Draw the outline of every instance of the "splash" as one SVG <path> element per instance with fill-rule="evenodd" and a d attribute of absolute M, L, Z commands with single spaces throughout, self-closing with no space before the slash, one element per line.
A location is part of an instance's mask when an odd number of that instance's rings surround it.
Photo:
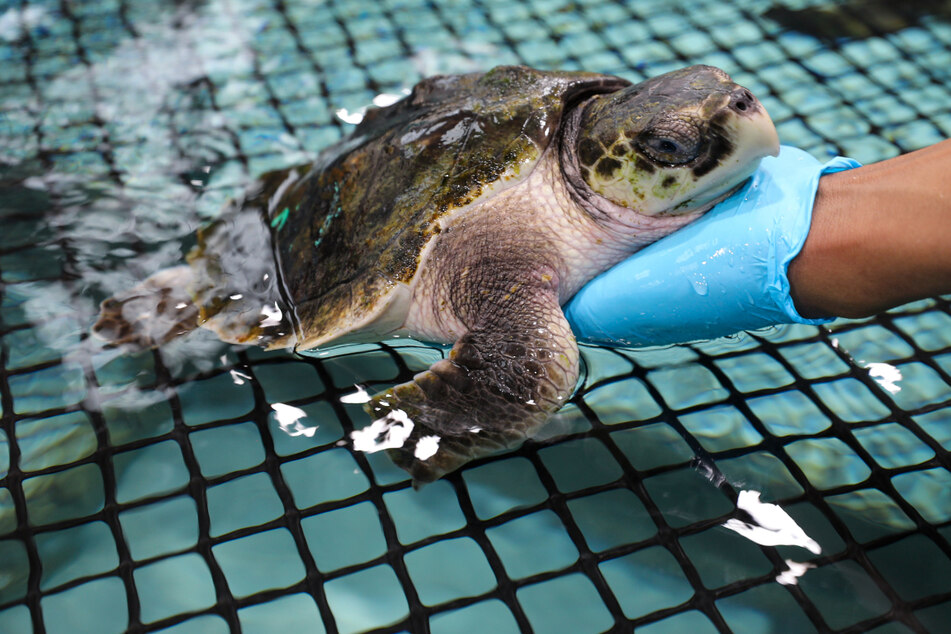
<path fill-rule="evenodd" d="M 768 546 L 793 545 L 802 547 L 817 555 L 821 553 L 821 548 L 817 542 L 808 536 L 789 514 L 778 505 L 760 501 L 761 491 L 744 490 L 739 493 L 737 507 L 749 514 L 753 522 L 747 522 L 737 519 L 729 519 L 723 526 L 759 544 Z"/>
<path fill-rule="evenodd" d="M 886 363 L 867 363 L 865 366 L 871 378 L 876 381 L 879 385 L 890 393 L 894 394 L 902 390 L 898 383 L 903 378 L 900 370 L 896 367 Z"/>
<path fill-rule="evenodd" d="M 282 431 L 293 437 L 300 436 L 313 437 L 318 429 L 318 426 L 309 426 L 303 425 L 300 421 L 308 416 L 306 412 L 299 408 L 282 403 L 274 403 L 271 407 Z"/>
<path fill-rule="evenodd" d="M 371 397 L 363 385 L 355 384 L 354 387 L 356 391 L 350 394 L 344 395 L 339 399 L 341 403 L 350 404 L 362 404 L 370 401 Z"/>
<path fill-rule="evenodd" d="M 403 447 L 412 432 L 414 425 L 412 421 L 403 410 L 394 410 L 383 417 L 375 420 L 367 427 L 351 432 L 354 450 L 373 453 L 383 450 Z"/>

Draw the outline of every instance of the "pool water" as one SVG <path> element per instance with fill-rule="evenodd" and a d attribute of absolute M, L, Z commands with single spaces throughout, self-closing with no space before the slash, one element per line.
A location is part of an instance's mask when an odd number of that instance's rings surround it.
<path fill-rule="evenodd" d="M 637 351 L 583 347 L 584 375 L 576 395 L 539 437 L 515 452 L 480 460 L 418 491 L 385 456 L 352 450 L 349 434 L 369 422 L 350 394 L 402 382 L 446 353 L 442 348 L 403 339 L 300 356 L 221 344 L 205 331 L 136 355 L 106 349 L 88 334 L 102 299 L 181 259 L 193 232 L 257 174 L 304 161 L 351 129 L 354 118 L 380 94 L 398 94 L 426 75 L 489 69 L 507 63 L 615 73 L 635 81 L 695 62 L 718 65 L 762 99 L 784 140 L 823 159 L 840 153 L 871 163 L 951 137 L 951 24 L 938 3 L 902 3 L 891 20 L 872 19 L 853 3 L 631 0 L 385 0 L 381 2 L 278 0 L 0 2 L 0 632 L 437 632 L 650 632 L 942 632 L 951 618 L 951 305 L 947 298 L 930 298 L 867 320 L 840 320 L 827 327 L 789 326 L 691 345 Z"/>

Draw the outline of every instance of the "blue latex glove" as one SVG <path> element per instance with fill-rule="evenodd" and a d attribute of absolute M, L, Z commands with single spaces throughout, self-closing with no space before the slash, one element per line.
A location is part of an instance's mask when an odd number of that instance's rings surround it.
<path fill-rule="evenodd" d="M 861 165 L 852 159 L 838 157 L 823 165 L 808 153 L 793 147 L 783 145 L 778 157 L 767 157 L 745 186 L 694 223 L 653 244 L 588 283 L 564 308 L 579 341 L 619 346 L 660 345 L 712 338 L 781 323 L 820 324 L 830 319 L 806 319 L 798 314 L 791 299 L 787 265 L 800 251 L 808 233 L 820 175 L 850 169 Z"/>

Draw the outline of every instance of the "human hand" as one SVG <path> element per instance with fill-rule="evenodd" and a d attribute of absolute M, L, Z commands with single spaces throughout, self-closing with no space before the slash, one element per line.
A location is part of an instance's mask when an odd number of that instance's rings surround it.
<path fill-rule="evenodd" d="M 767 157 L 744 187 L 692 224 L 651 245 L 586 284 L 564 308 L 578 341 L 619 346 L 662 345 L 716 337 L 782 323 L 824 324 L 830 319 L 806 319 L 797 312 L 790 294 L 787 266 L 800 250 L 810 230 L 812 211 L 820 176 L 860 166 L 855 160 L 838 157 L 823 165 L 807 152 L 784 145 L 778 157 Z"/>

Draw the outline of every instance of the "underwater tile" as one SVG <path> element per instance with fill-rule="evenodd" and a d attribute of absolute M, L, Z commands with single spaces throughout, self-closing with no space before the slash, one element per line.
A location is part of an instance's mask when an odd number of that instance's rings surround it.
<path fill-rule="evenodd" d="M 85 583 L 56 594 L 44 596 L 41 601 L 44 623 L 47 632 L 51 634 L 72 634 L 76 632 L 95 632 L 99 634 L 117 634 L 125 631 L 128 624 L 127 599 L 124 585 L 120 578 L 111 576 Z"/>
<path fill-rule="evenodd" d="M 815 554 L 801 546 L 793 546 L 789 545 L 777 546 L 777 551 L 782 558 L 800 562 L 807 561 L 829 555 L 834 555 L 843 551 L 847 546 L 845 542 L 833 524 L 818 507 L 809 502 L 799 502 L 795 504 L 783 506 L 783 508 L 800 528 L 823 549 L 821 554 Z"/>
<path fill-rule="evenodd" d="M 9 376 L 7 380 L 14 403 L 14 411 L 19 414 L 26 414 L 64 407 L 78 403 L 86 396 L 85 378 L 81 367 L 71 363 L 65 363 L 28 373 Z"/>
<path fill-rule="evenodd" d="M 10 219 L 4 218 L 4 232 L 0 236 L 0 248 L 8 249 L 31 244 L 44 240 L 50 240 L 52 236 L 49 228 L 44 226 L 38 226 L 35 219 Z M 27 289 L 34 289 L 39 285 L 26 283 L 22 288 Z M 47 204 L 43 201 L 36 204 L 45 210 Z M 13 289 L 7 288 L 7 292 Z"/>
<path fill-rule="evenodd" d="M 393 359 L 388 353 L 381 351 L 371 351 L 358 354 L 350 354 L 330 357 L 324 360 L 324 366 L 332 376 L 334 385 L 339 388 L 351 388 L 356 384 L 361 384 L 367 381 L 395 381 L 399 375 L 399 369 Z"/>
<path fill-rule="evenodd" d="M 658 610 L 682 604 L 693 596 L 694 591 L 674 556 L 663 547 L 654 546 L 617 558 L 608 560 L 599 564 L 600 570 L 618 601 L 625 616 L 631 620 Z"/>
<path fill-rule="evenodd" d="M 939 468 L 904 473 L 892 477 L 892 482 L 899 494 L 919 512 L 926 521 L 932 524 L 940 524 L 951 519 L 951 472 L 943 468 Z"/>
<path fill-rule="evenodd" d="M 410 613 L 405 594 L 392 568 L 387 565 L 380 565 L 329 581 L 323 585 L 340 634 L 353 634 L 395 623 L 405 618 Z"/>
<path fill-rule="evenodd" d="M 243 105 L 227 110 L 227 117 L 230 125 L 245 128 L 265 128 L 269 127 L 276 128 L 282 125 L 282 121 L 277 111 L 272 108 L 270 104 L 254 105 Z"/>
<path fill-rule="evenodd" d="M 43 568 L 43 572 L 40 583 L 41 590 L 46 590 L 80 578 L 110 571 L 118 566 L 119 562 L 115 540 L 107 523 L 97 521 L 83 524 L 67 529 L 43 533 L 36 536 L 36 545 Z"/>
<path fill-rule="evenodd" d="M 892 95 L 875 93 L 871 98 L 855 101 L 854 109 L 870 120 L 874 125 L 894 127 L 894 123 L 908 121 L 914 119 L 917 114 L 915 109 L 904 103 Z"/>
<path fill-rule="evenodd" d="M 408 553 L 404 557 L 405 564 L 422 603 L 428 607 L 461 598 L 481 595 L 494 589 L 497 585 L 495 575 L 479 545 L 469 537 L 439 541 Z"/>
<path fill-rule="evenodd" d="M 183 459 L 181 449 L 176 441 L 165 441 L 138 449 L 119 453 L 111 458 L 118 474 L 117 481 L 116 500 L 121 503 L 169 492 L 185 486 L 189 480 L 190 476 Z"/>
<path fill-rule="evenodd" d="M 903 149 L 908 151 L 928 146 L 942 141 L 946 138 L 942 130 L 929 121 L 916 120 L 891 128 L 889 139 L 900 145 Z"/>
<path fill-rule="evenodd" d="M 0 611 L 0 631 L 7 632 L 13 634 L 21 632 L 25 633 L 33 631 L 32 621 L 29 609 L 24 605 L 15 605 L 1 610 Z M 514 633 L 518 630 L 512 630 Z"/>
<path fill-rule="evenodd" d="M 53 246 L 39 246 L 0 256 L 0 280 L 7 283 L 27 282 L 48 279 L 59 279 L 63 274 L 65 259 L 62 249 L 58 244 Z"/>
<path fill-rule="evenodd" d="M 826 622 L 833 629 L 843 629 L 856 623 L 882 614 L 891 609 L 890 601 L 878 588 L 865 570 L 852 560 L 844 560 L 810 570 L 799 579 L 799 585 L 808 597 L 820 611 Z"/>
<path fill-rule="evenodd" d="M 648 478 L 643 482 L 653 503 L 662 511 L 664 518 L 670 526 L 677 527 L 685 526 L 698 521 L 723 515 L 733 510 L 733 505 L 727 497 L 704 476 L 692 468 L 684 468 Z"/>
<path fill-rule="evenodd" d="M 600 37 L 594 33 L 586 31 L 581 31 L 563 37 L 560 42 L 560 47 L 569 55 L 585 58 L 592 68 L 602 68 L 591 62 L 591 57 L 604 50 L 604 45 Z"/>
<path fill-rule="evenodd" d="M 869 466 L 847 445 L 837 438 L 817 438 L 793 442 L 785 446 L 786 451 L 797 464 L 812 484 L 821 490 L 861 482 L 868 478 L 871 472 Z"/>
<path fill-rule="evenodd" d="M 207 379 L 193 380 L 177 388 L 184 422 L 189 425 L 198 425 L 203 423 L 249 415 L 254 405 L 254 399 L 251 387 L 245 380 L 239 383 L 230 375 L 226 373 Z"/>
<path fill-rule="evenodd" d="M 769 432 L 775 436 L 808 435 L 819 433 L 830 426 L 831 422 L 821 411 L 812 400 L 807 397 L 803 392 L 796 390 L 790 390 L 771 395 L 749 399 L 747 404 L 756 416 L 766 427 Z"/>
<path fill-rule="evenodd" d="M 0 598 L 3 602 L 18 600 L 26 596 L 30 565 L 26 549 L 22 541 L 11 539 L 0 540 L 0 561 L 3 561 L 5 575 L 3 586 L 0 586 Z"/>
<path fill-rule="evenodd" d="M 675 347 L 630 349 L 619 349 L 614 351 L 628 358 L 638 367 L 652 369 L 671 369 L 675 371 L 681 366 L 690 366 L 691 362 L 697 360 L 700 355 L 690 347 L 684 346 L 673 346 Z"/>
<path fill-rule="evenodd" d="M 114 354 L 110 351 L 93 357 L 92 362 L 100 394 L 118 392 L 127 388 L 137 389 L 141 386 L 153 385 L 156 381 L 154 357 L 150 350 L 134 354 L 124 353 Z"/>
<path fill-rule="evenodd" d="M 629 374 L 634 368 L 634 364 L 626 357 L 611 349 L 594 347 L 589 345 L 582 345 L 578 347 L 583 361 L 584 373 L 584 386 L 589 387 L 598 382 L 607 379 L 615 379 L 621 375 Z"/>
<path fill-rule="evenodd" d="M 19 420 L 15 425 L 20 456 L 19 467 L 25 471 L 34 471 L 58 465 L 65 465 L 90 455 L 97 449 L 98 443 L 90 420 L 86 412 L 78 411 L 45 418 Z M 8 467 L 6 452 L 0 452 L 0 472 L 6 473 Z M 5 444 L 5 438 L 0 431 L 0 443 Z"/>
<path fill-rule="evenodd" d="M 476 515 L 482 520 L 494 517 L 511 510 L 535 505 L 542 502 L 548 498 L 548 492 L 539 479 L 534 467 L 526 458 L 512 457 L 503 460 L 495 461 L 462 472 Z"/>
<path fill-rule="evenodd" d="M 893 500 L 883 492 L 876 489 L 861 489 L 851 492 L 826 498 L 829 505 L 846 524 L 855 539 L 861 543 L 877 539 L 886 535 L 913 530 L 916 526 Z"/>
<path fill-rule="evenodd" d="M 386 493 L 383 497 L 386 509 L 394 523 L 399 541 L 407 545 L 435 535 L 446 533 L 463 528 L 466 524 L 466 519 L 460 507 L 455 491 L 450 483 L 444 480 L 439 480 L 427 485 L 418 491 L 409 488 Z"/>
<path fill-rule="evenodd" d="M 698 405 L 711 403 L 723 400 L 730 394 L 724 389 L 711 371 L 699 365 L 692 364 L 654 370 L 648 373 L 647 378 L 659 392 L 669 407 L 676 410 Z"/>
<path fill-rule="evenodd" d="M 823 342 L 809 343 L 780 347 L 779 352 L 786 361 L 790 363 L 798 376 L 805 379 L 814 379 L 830 377 L 840 375 L 848 371 L 850 367 L 843 360 L 839 358 L 831 348 Z"/>
<path fill-rule="evenodd" d="M 200 555 L 192 553 L 157 561 L 145 566 L 134 569 L 133 574 L 136 588 L 141 604 L 141 618 L 145 623 L 159 620 L 179 613 L 200 610 L 214 605 L 216 600 L 215 590 L 210 571 L 207 564 Z"/>
<path fill-rule="evenodd" d="M 615 481 L 623 475 L 622 469 L 601 441 L 595 438 L 583 438 L 560 443 L 541 449 L 539 455 L 554 479 L 559 490 L 564 493 L 570 492 Z"/>
<path fill-rule="evenodd" d="M 105 497 L 102 476 L 97 464 L 84 464 L 58 472 L 25 479 L 22 484 L 26 499 L 28 522 L 35 526 L 82 517 L 95 513 L 103 508 Z"/>
<path fill-rule="evenodd" d="M 614 619 L 601 599 L 593 583 L 585 575 L 574 573 L 517 589 L 516 596 L 534 630 L 538 632 L 586 632 L 607 630 L 613 625 Z"/>
<path fill-rule="evenodd" d="M 690 434 L 708 451 L 715 453 L 739 447 L 750 447 L 758 444 L 762 441 L 762 437 L 752 426 L 739 410 L 730 405 L 712 406 L 704 411 L 680 415 L 678 418 Z"/>
<path fill-rule="evenodd" d="M 226 621 L 222 618 L 216 615 L 207 615 L 195 617 L 182 622 L 176 625 L 158 630 L 162 634 L 228 634 L 231 630 Z"/>
<path fill-rule="evenodd" d="M 649 513 L 635 493 L 627 489 L 619 488 L 569 500 L 567 504 L 573 519 L 580 529 L 589 548 L 594 552 L 599 552 L 622 545 L 634 543 L 647 539 L 656 534 L 657 528 Z"/>
<path fill-rule="evenodd" d="M 283 504 L 277 494 L 269 475 L 265 473 L 256 473 L 208 487 L 207 492 L 207 506 L 210 519 L 209 534 L 214 537 L 222 535 L 238 529 L 262 524 L 282 516 L 285 510 Z"/>
<path fill-rule="evenodd" d="M 819 383 L 812 386 L 817 395 L 838 417 L 847 422 L 863 422 L 880 420 L 891 412 L 868 388 L 856 379 L 847 378 L 825 383 Z"/>
<path fill-rule="evenodd" d="M 126 542 L 133 560 L 141 560 L 162 555 L 192 547 L 198 542 L 198 518 L 196 502 L 191 497 L 181 496 L 120 512 L 119 521 Z M 155 530 L 155 526 L 161 526 L 163 530 Z"/>
<path fill-rule="evenodd" d="M 255 466 L 263 462 L 265 455 L 258 429 L 254 423 L 250 422 L 206 429 L 193 432 L 187 436 L 199 465 L 202 475 L 208 478 Z"/>
<path fill-rule="evenodd" d="M 0 537 L 15 530 L 17 526 L 17 519 L 12 495 L 7 487 L 0 487 Z M 0 439 L 1 443 L 6 439 Z M 4 469 L 3 473 L 7 473 Z"/>
<path fill-rule="evenodd" d="M 638 628 L 638 632 L 645 632 L 649 634 L 679 634 L 683 632 L 689 632 L 693 634 L 713 634 L 718 631 L 711 621 L 702 613 L 696 610 L 690 610 L 685 612 L 679 613 Z"/>
<path fill-rule="evenodd" d="M 779 122 L 775 125 L 781 139 L 797 139 L 797 144 L 808 151 L 812 151 L 814 147 L 822 142 L 822 139 L 799 119 L 795 118 Z M 797 338 L 807 338 L 815 335 L 816 331 L 815 327 L 802 325 L 798 328 L 790 329 Z"/>
<path fill-rule="evenodd" d="M 679 542 L 700 576 L 704 586 L 711 589 L 720 587 L 739 580 L 764 575 L 772 569 L 772 564 L 765 556 L 757 545 L 732 531 L 716 526 L 702 532 L 680 537 Z"/>
<path fill-rule="evenodd" d="M 230 589 L 236 597 L 242 597 L 266 590 L 290 586 L 304 578 L 306 571 L 290 532 L 286 529 L 280 528 L 250 535 L 215 545 L 212 549 L 215 558 L 223 570 Z"/>
<path fill-rule="evenodd" d="M 693 451 L 686 442 L 671 425 L 661 422 L 611 433 L 610 438 L 625 455 L 635 469 L 643 471 L 663 466 L 689 461 L 694 457 Z"/>
<path fill-rule="evenodd" d="M 282 464 L 281 471 L 291 491 L 297 508 L 304 509 L 326 501 L 345 499 L 365 491 L 369 486 L 369 482 L 350 453 L 345 449 L 338 448 L 326 451 L 300 459 Z"/>
<path fill-rule="evenodd" d="M 650 419 L 662 413 L 662 408 L 651 395 L 643 381 L 632 377 L 608 383 L 600 386 L 584 394 L 583 401 L 594 411 L 601 423 L 609 425 L 613 424 Z"/>
<path fill-rule="evenodd" d="M 325 125 L 331 123 L 332 115 L 326 107 L 325 99 L 317 97 L 312 97 L 308 94 L 302 95 L 303 99 L 281 104 L 280 109 L 282 113 L 291 124 L 296 126 L 307 125 Z M 311 146 L 304 143 L 305 147 L 311 148 Z"/>
<path fill-rule="evenodd" d="M 913 417 L 913 420 L 932 438 L 943 446 L 946 450 L 951 450 L 951 409 L 945 408 Z"/>
<path fill-rule="evenodd" d="M 330 571 L 372 560 L 385 554 L 387 550 L 387 546 L 380 523 L 379 513 L 372 502 L 365 502 L 304 518 L 301 522 L 304 535 L 317 567 L 322 571 Z"/>
<path fill-rule="evenodd" d="M 926 405 L 951 399 L 951 386 L 932 368 L 921 362 L 914 362 L 895 366 L 901 378 L 893 383 L 901 389 L 897 391 L 888 388 L 888 383 L 882 382 L 891 397 L 897 406 L 906 411 L 917 409 Z"/>
<path fill-rule="evenodd" d="M 951 620 L 951 600 L 929 607 L 916 610 L 914 614 L 926 629 L 930 631 L 938 632 L 945 628 Z"/>
<path fill-rule="evenodd" d="M 883 362 L 888 362 L 909 357 L 914 351 L 912 347 L 891 331 L 881 326 L 875 325 L 868 326 L 845 332 L 838 332 L 835 336 L 838 341 L 838 346 L 846 351 L 860 363 Z"/>
<path fill-rule="evenodd" d="M 277 404 L 271 404 L 273 410 L 268 417 L 268 429 L 274 444 L 275 452 L 281 456 L 293 455 L 320 446 L 329 444 L 343 438 L 343 431 L 338 417 L 330 402 L 323 400 L 294 408 L 276 408 Z"/>
<path fill-rule="evenodd" d="M 22 369 L 39 364 L 58 360 L 66 353 L 79 344 L 79 328 L 74 319 L 67 317 L 61 317 L 40 325 L 12 331 L 3 336 L 3 341 L 8 353 L 6 368 L 10 370 Z"/>
<path fill-rule="evenodd" d="M 799 634 L 809 634 L 817 630 L 788 590 L 784 587 L 774 583 L 767 583 L 738 594 L 717 600 L 715 605 L 733 632 L 795 632 Z"/>
<path fill-rule="evenodd" d="M 912 601 L 931 595 L 946 593 L 951 591 L 951 560 L 933 541 L 921 534 L 915 534 L 894 543 L 869 551 L 868 556 L 873 564 L 903 600 Z"/>
<path fill-rule="evenodd" d="M 577 560 L 579 553 L 560 519 L 553 511 L 542 510 L 487 529 L 486 534 L 501 559 L 507 574 L 514 579 L 518 579 L 541 573 L 560 569 L 568 566 Z"/>
<path fill-rule="evenodd" d="M 242 608 L 237 611 L 243 634 L 271 634 L 275 632 L 306 632 L 310 634 L 321 634 L 326 631 L 321 619 L 321 615 L 313 598 L 309 594 L 299 593 L 281 597 L 271 601 Z"/>
<path fill-rule="evenodd" d="M 290 360 L 275 364 L 255 365 L 253 369 L 255 377 L 264 389 L 268 403 L 278 403 L 316 396 L 324 390 L 324 386 L 314 368 L 308 363 Z"/>
<path fill-rule="evenodd" d="M 717 48 L 711 37 L 702 31 L 695 30 L 691 29 L 666 40 L 666 43 L 674 48 L 680 53 L 689 57 L 699 56 Z M 726 68 L 727 73 L 733 70 Z"/>
<path fill-rule="evenodd" d="M 501 600 L 492 599 L 464 607 L 437 613 L 430 618 L 430 634 L 456 634 L 463 632 L 486 631 L 495 634 L 519 634 L 519 628 L 517 622 L 509 609 Z"/>
<path fill-rule="evenodd" d="M 853 434 L 879 465 L 887 469 L 891 469 L 925 462 L 934 456 L 935 452 L 909 430 L 897 423 L 888 423 L 854 430 Z"/>
<path fill-rule="evenodd" d="M 102 413 L 105 420 L 111 446 L 117 448 L 129 443 L 166 434 L 174 428 L 174 421 L 171 406 L 167 399 L 167 395 L 159 391 L 146 391 L 132 390 L 102 404 Z"/>

